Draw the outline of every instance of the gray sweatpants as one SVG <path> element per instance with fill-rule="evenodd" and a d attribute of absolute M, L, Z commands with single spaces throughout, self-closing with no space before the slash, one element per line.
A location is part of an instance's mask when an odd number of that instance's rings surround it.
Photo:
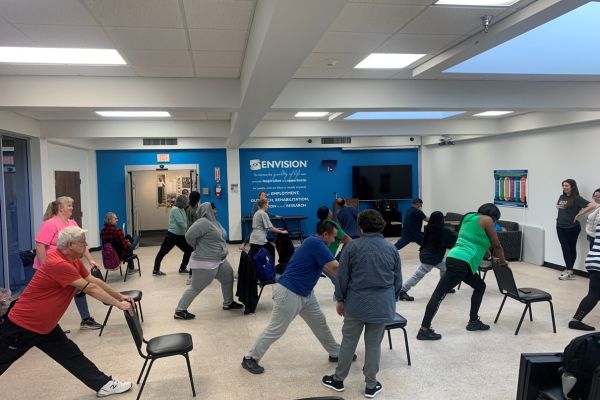
<path fill-rule="evenodd" d="M 380 357 L 381 353 L 381 344 L 385 331 L 385 323 L 369 323 L 353 318 L 346 314 L 344 318 L 344 323 L 342 329 L 343 338 L 341 344 L 338 362 L 334 375 L 334 379 L 343 381 L 348 375 L 360 336 L 364 326 L 365 358 L 363 372 L 367 388 L 374 388 L 377 382 L 376 376 L 379 370 Z"/>
<path fill-rule="evenodd" d="M 216 268 L 211 270 L 203 269 L 194 269 L 192 275 L 192 281 L 190 286 L 184 291 L 175 311 L 186 311 L 189 306 L 196 297 L 216 278 L 220 283 L 223 297 L 223 306 L 230 305 L 233 301 L 233 271 L 231 266 L 227 260 L 226 260 Z"/>
<path fill-rule="evenodd" d="M 320 304 L 312 291 L 308 297 L 299 296 L 285 287 L 279 284 L 273 285 L 273 306 L 272 317 L 270 323 L 258 337 L 247 356 L 260 360 L 272 344 L 282 336 L 291 322 L 298 314 L 302 317 L 329 355 L 337 357 L 340 350 L 340 346 L 334 338 L 327 324 L 326 319 L 320 308 Z"/>
<path fill-rule="evenodd" d="M 446 271 L 446 266 L 444 261 L 441 261 L 438 265 L 421 264 L 412 276 L 404 283 L 402 287 L 402 291 L 407 292 L 414 286 L 428 273 L 434 268 L 438 268 L 440 271 L 440 278 Z"/>

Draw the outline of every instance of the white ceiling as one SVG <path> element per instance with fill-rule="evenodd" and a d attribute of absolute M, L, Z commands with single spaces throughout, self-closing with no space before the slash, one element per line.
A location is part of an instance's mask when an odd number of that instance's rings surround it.
<path fill-rule="evenodd" d="M 465 81 L 464 92 L 457 99 L 456 108 L 448 106 L 449 99 L 437 99 L 449 78 L 430 71 L 426 83 L 414 71 L 426 70 L 428 65 L 446 57 L 465 58 L 472 56 L 474 43 L 480 43 L 478 51 L 483 51 L 523 31 L 524 24 L 530 29 L 586 2 L 581 0 L 522 0 L 510 7 L 467 7 L 433 6 L 434 0 L 283 0 L 275 2 L 259 0 L 0 0 L 0 46 L 116 48 L 128 63 L 124 66 L 0 65 L 0 86 L 6 89 L 0 95 L 0 110 L 9 110 L 39 121 L 100 121 L 94 109 L 155 108 L 170 110 L 175 121 L 230 121 L 230 145 L 237 147 L 264 121 L 295 121 L 294 114 L 297 110 L 321 109 L 345 112 L 337 121 L 354 111 L 411 109 L 404 93 L 381 95 L 382 101 L 377 96 L 381 81 L 414 82 L 415 109 L 455 109 L 467 112 L 452 120 L 471 120 L 472 114 L 489 109 L 516 109 L 516 113 L 502 118 L 516 118 L 525 114 L 550 110 L 571 111 L 567 98 L 549 106 L 546 98 L 528 97 L 529 101 L 512 108 L 511 94 L 500 90 L 473 93 L 471 87 L 489 88 L 485 81 L 542 80 L 538 77 L 465 76 L 451 79 Z M 423 53 L 427 56 L 404 70 L 357 70 L 352 67 L 372 52 Z M 238 101 L 224 100 L 222 94 L 233 89 L 222 80 L 235 81 Z M 484 15 L 493 15 L 491 33 L 483 34 L 480 18 Z M 298 107 L 276 106 L 290 93 L 297 97 Z M 324 101 L 330 93 L 324 88 L 334 88 L 339 97 L 330 102 Z M 552 81 L 580 81 L 582 77 L 552 77 Z M 60 93 L 61 101 L 51 95 L 60 87 L 68 87 L 68 93 Z M 322 94 L 311 82 L 322 81 Z M 85 77 L 105 78 L 106 85 Z M 198 88 L 181 82 L 198 82 Z M 103 92 L 98 85 L 114 88 Z M 345 126 L 338 124 L 341 136 Z M 90 99 L 90 91 L 99 95 Z M 474 80 L 481 84 L 466 85 Z M 430 84 L 439 88 L 428 90 Z M 371 97 L 361 99 L 365 92 Z M 538 82 L 540 89 L 547 83 Z M 538 86 L 528 86 L 534 92 Z M 187 103 L 181 99 L 196 99 Z"/>

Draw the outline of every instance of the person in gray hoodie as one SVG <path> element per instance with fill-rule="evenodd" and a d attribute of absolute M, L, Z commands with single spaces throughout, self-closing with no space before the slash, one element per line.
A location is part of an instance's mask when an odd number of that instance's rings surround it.
<path fill-rule="evenodd" d="M 233 270 L 226 258 L 228 254 L 228 248 L 226 240 L 227 234 L 224 228 L 216 219 L 216 209 L 213 204 L 206 202 L 200 205 L 198 212 L 199 217 L 186 232 L 185 237 L 187 243 L 194 249 L 187 267 L 193 271 L 191 286 L 184 291 L 175 311 L 174 318 L 186 320 L 194 319 L 195 315 L 188 312 L 187 309 L 194 299 L 215 279 L 220 282 L 224 301 L 223 302 L 223 310 L 240 309 L 244 306 L 233 301 Z"/>

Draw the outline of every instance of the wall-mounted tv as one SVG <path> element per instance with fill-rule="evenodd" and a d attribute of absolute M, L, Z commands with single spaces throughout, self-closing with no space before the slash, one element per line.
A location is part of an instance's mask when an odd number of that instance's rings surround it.
<path fill-rule="evenodd" d="M 362 200 L 397 199 L 412 199 L 412 165 L 381 165 L 379 166 L 353 166 L 352 175 L 353 197 Z"/>

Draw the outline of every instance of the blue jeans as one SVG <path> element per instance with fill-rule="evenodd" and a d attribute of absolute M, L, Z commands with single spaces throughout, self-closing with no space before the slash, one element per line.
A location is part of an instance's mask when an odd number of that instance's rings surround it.
<path fill-rule="evenodd" d="M 79 296 L 81 297 L 75 296 L 74 299 L 75 303 L 82 320 L 85 320 L 91 317 L 90 316 L 87 300 L 85 295 L 83 296 Z"/>

